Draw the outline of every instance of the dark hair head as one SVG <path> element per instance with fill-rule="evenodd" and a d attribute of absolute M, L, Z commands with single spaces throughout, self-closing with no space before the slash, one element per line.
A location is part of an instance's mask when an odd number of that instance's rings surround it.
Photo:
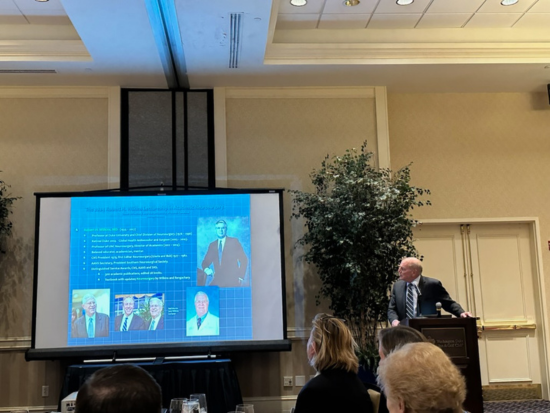
<path fill-rule="evenodd" d="M 417 330 L 407 326 L 401 325 L 380 330 L 378 334 L 379 348 L 382 352 L 384 356 L 388 356 L 388 354 L 408 343 L 422 342 L 426 342 L 427 340 L 425 336 Z"/>
<path fill-rule="evenodd" d="M 96 372 L 86 381 L 77 393 L 75 413 L 160 413 L 162 408 L 162 399 L 160 387 L 150 374 L 143 369 L 133 365 L 126 364 L 101 369 Z"/>

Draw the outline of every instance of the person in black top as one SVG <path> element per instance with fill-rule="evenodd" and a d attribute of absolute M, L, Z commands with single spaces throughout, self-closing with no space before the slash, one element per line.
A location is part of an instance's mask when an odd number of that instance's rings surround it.
<path fill-rule="evenodd" d="M 326 314 L 319 314 L 314 317 L 312 330 L 307 345 L 307 353 L 310 363 L 318 373 L 302 389 L 297 398 L 295 413 L 341 412 L 350 413 L 372 413 L 373 409 L 371 400 L 367 390 L 357 376 L 358 366 L 358 359 L 355 353 L 356 344 L 349 329 L 343 320 Z"/>

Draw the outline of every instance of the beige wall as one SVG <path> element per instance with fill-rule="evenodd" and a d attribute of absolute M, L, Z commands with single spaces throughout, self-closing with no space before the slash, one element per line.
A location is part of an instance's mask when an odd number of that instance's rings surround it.
<path fill-rule="evenodd" d="M 550 275 L 550 254 L 547 248 L 547 242 L 550 238 L 550 126 L 550 110 L 547 94 L 390 94 L 388 103 L 392 168 L 398 168 L 412 161 L 413 183 L 431 190 L 432 206 L 415 210 L 415 217 L 422 219 L 451 218 L 536 217 L 540 219 L 543 266 L 546 281 Z M 550 293 L 550 282 L 546 282 L 546 298 Z"/>
<path fill-rule="evenodd" d="M 374 99 L 310 98 L 227 99 L 226 106 L 227 130 L 227 163 L 228 185 L 234 187 L 280 188 L 312 191 L 309 175 L 314 168 L 319 168 L 326 155 L 342 154 L 349 148 L 359 148 L 364 141 L 368 139 L 370 149 L 376 153 L 376 119 Z M 292 207 L 290 193 L 284 193 L 284 207 L 287 319 L 290 336 L 294 336 L 292 353 L 255 354 L 244 357 L 237 356 L 235 362 L 244 397 L 288 395 L 297 394 L 301 388 L 282 388 L 282 376 L 304 375 L 307 381 L 314 372 L 308 365 L 305 353 L 305 347 L 311 320 L 317 312 L 327 311 L 327 306 L 316 307 L 315 298 L 319 288 L 319 280 L 311 268 L 303 264 L 299 257 L 303 251 L 294 249 L 295 242 L 303 235 L 303 223 L 290 219 Z M 253 378 L 250 372 L 261 367 L 263 379 L 258 381 L 256 373 Z"/>
<path fill-rule="evenodd" d="M 62 380 L 62 368 L 59 362 L 25 362 L 23 348 L 28 347 L 31 333 L 34 244 L 34 228 L 35 192 L 83 190 L 99 189 L 107 187 L 108 165 L 108 149 L 107 133 L 108 103 L 106 98 L 3 98 L 0 92 L 0 179 L 11 185 L 12 195 L 23 197 L 15 203 L 10 219 L 13 223 L 13 234 L 4 245 L 7 254 L 0 257 L 0 411 L 4 407 L 24 407 L 36 410 L 46 406 L 57 406 Z M 49 385 L 50 397 L 41 397 L 41 385 Z"/>

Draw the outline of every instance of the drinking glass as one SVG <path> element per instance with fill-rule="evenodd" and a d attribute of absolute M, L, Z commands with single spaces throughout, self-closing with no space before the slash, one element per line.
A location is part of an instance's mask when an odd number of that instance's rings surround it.
<path fill-rule="evenodd" d="M 190 395 L 190 399 L 194 399 L 198 400 L 200 407 L 200 413 L 207 413 L 207 408 L 206 395 L 203 393 L 199 394 L 192 394 Z"/>
<path fill-rule="evenodd" d="M 189 400 L 189 399 L 183 402 L 182 410 L 182 413 L 200 413 L 200 410 L 199 403 L 196 399 L 194 400 Z"/>
<path fill-rule="evenodd" d="M 169 413 L 180 413 L 182 412 L 183 402 L 188 400 L 185 398 L 172 398 L 170 404 Z"/>
<path fill-rule="evenodd" d="M 254 408 L 252 404 L 238 404 L 236 407 L 236 411 L 238 412 L 249 413 L 254 413 Z"/>

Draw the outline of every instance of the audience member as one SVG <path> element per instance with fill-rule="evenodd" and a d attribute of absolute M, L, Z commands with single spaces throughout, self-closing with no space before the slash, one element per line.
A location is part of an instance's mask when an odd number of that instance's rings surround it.
<path fill-rule="evenodd" d="M 104 368 L 95 372 L 84 384 L 78 392 L 76 400 L 75 413 L 160 413 L 162 409 L 162 399 L 160 387 L 150 374 L 140 367 L 127 364 Z"/>
<path fill-rule="evenodd" d="M 295 413 L 341 412 L 352 413 L 372 413 L 373 407 L 367 390 L 357 376 L 358 366 L 358 360 L 355 352 L 356 344 L 349 329 L 343 320 L 326 314 L 319 314 L 314 317 L 312 330 L 307 345 L 307 353 L 310 363 L 318 373 L 302 389 L 297 398 Z"/>
<path fill-rule="evenodd" d="M 397 327 L 383 329 L 379 331 L 378 335 L 379 347 L 379 354 L 382 361 L 388 354 L 406 344 L 417 342 L 426 342 L 427 340 L 425 336 L 417 330 L 407 326 L 401 325 L 395 326 Z"/>
<path fill-rule="evenodd" d="M 390 413 L 463 413 L 462 404 L 465 399 L 466 392 L 464 379 L 457 368 L 440 348 L 430 343 L 409 343 L 399 349 L 392 352 L 381 362 L 378 371 L 378 381 L 387 398 L 387 407 Z"/>

